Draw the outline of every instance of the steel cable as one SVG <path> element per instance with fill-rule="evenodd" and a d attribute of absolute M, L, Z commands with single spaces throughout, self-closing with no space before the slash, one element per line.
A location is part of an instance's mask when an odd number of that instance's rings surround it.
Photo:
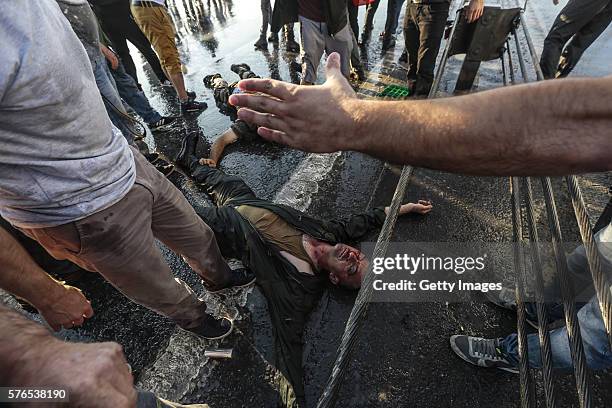
<path fill-rule="evenodd" d="M 609 280 L 601 266 L 600 254 L 594 238 L 588 214 L 578 182 L 575 176 L 567 176 L 566 179 L 571 197 L 582 240 L 586 250 L 587 260 L 595 287 L 604 323 L 608 336 L 609 343 L 612 350 L 612 314 L 611 285 Z"/>

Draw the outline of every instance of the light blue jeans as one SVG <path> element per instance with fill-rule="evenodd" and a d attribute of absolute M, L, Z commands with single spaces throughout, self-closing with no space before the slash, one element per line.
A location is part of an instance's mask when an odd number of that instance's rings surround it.
<path fill-rule="evenodd" d="M 129 144 L 133 143 L 134 136 L 126 122 L 124 115 L 127 115 L 127 112 L 118 93 L 115 82 L 109 70 L 105 58 L 100 52 L 92 63 L 93 71 L 97 86 L 102 96 L 108 114 L 112 122 L 121 132 L 127 140 Z"/>
<path fill-rule="evenodd" d="M 594 370 L 604 369 L 612 367 L 612 354 L 597 297 L 593 296 L 586 304 L 577 304 L 580 308 L 578 312 L 578 317 L 585 354 L 588 366 Z M 567 328 L 563 327 L 550 332 L 551 347 L 553 367 L 559 369 L 569 369 L 573 367 L 570 351 Z M 609 276 L 612 271 L 612 222 L 595 235 L 602 262 L 601 267 Z M 591 279 L 584 247 L 580 245 L 567 259 L 569 272 L 576 278 Z M 527 337 L 529 365 L 533 368 L 543 367 L 538 334 L 529 334 Z M 518 366 L 518 338 L 515 332 L 502 340 L 502 349 L 508 361 Z M 548 309 L 552 318 L 562 318 L 563 309 L 561 305 L 554 305 Z M 530 304 L 527 308 L 527 313 L 533 316 L 536 309 Z"/>
<path fill-rule="evenodd" d="M 160 120 L 163 117 L 153 108 L 152 108 L 144 92 L 139 89 L 134 79 L 126 72 L 122 62 L 120 61 L 116 70 L 109 69 L 114 79 L 119 95 L 147 124 L 153 124 Z"/>

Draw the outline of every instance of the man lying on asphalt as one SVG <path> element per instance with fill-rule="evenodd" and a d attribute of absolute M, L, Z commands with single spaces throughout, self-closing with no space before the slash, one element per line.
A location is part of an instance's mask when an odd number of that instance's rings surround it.
<path fill-rule="evenodd" d="M 302 369 L 302 335 L 308 315 L 315 306 L 327 283 L 354 289 L 359 288 L 368 262 L 359 250 L 346 244 L 363 240 L 368 234 L 382 225 L 387 209 L 380 207 L 374 208 L 363 214 L 353 215 L 345 221 L 322 221 L 292 208 L 258 198 L 242 179 L 224 174 L 220 170 L 199 164 L 194 154 L 198 139 L 197 133 L 186 136 L 177 160 L 178 164 L 189 170 L 195 182 L 204 187 L 211 196 L 216 206 L 199 209 L 197 214 L 213 229 L 222 254 L 227 258 L 236 258 L 255 273 L 258 285 L 266 296 L 273 325 L 275 344 L 275 364 L 293 386 L 298 401 L 303 398 Z M 401 214 L 413 212 L 426 215 L 432 208 L 431 202 L 423 201 L 401 205 Z M 288 396 L 285 402 L 290 407 L 294 397 Z"/>

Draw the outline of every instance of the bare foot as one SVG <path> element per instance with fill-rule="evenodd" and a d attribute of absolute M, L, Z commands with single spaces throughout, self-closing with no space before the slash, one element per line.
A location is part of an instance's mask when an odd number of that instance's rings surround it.
<path fill-rule="evenodd" d="M 199 160 L 199 164 L 201 165 L 208 166 L 214 168 L 218 167 L 217 166 L 217 162 L 211 159 L 202 158 Z"/>

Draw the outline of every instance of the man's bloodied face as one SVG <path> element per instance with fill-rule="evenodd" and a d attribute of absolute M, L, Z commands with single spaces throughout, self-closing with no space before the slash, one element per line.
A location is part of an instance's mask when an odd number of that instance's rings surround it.
<path fill-rule="evenodd" d="M 319 261 L 319 266 L 328 271 L 330 281 L 334 284 L 344 286 L 348 288 L 355 289 L 359 288 L 368 265 L 368 261 L 363 253 L 357 249 L 347 245 L 339 243 L 333 246 L 328 246 Z"/>

